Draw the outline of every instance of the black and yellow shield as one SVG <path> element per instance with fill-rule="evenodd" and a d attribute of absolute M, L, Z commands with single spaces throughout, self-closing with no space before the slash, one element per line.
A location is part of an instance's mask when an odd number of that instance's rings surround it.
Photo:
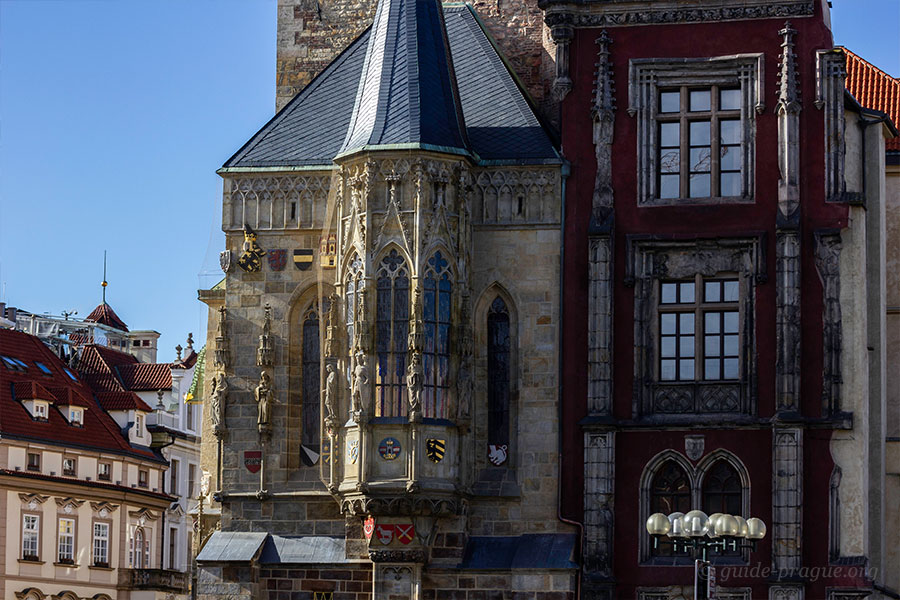
<path fill-rule="evenodd" d="M 433 462 L 438 463 L 443 459 L 445 451 L 445 440 L 430 438 L 426 440 L 426 457 Z"/>
<path fill-rule="evenodd" d="M 333 600 L 334 592 L 330 591 L 318 591 L 313 593 L 313 600 Z"/>
<path fill-rule="evenodd" d="M 297 249 L 293 251 L 293 260 L 296 268 L 302 271 L 308 270 L 312 266 L 314 250 L 312 249 Z"/>

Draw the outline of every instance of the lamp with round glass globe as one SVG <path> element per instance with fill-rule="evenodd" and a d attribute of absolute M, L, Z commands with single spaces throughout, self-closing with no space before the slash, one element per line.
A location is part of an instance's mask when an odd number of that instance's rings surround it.
<path fill-rule="evenodd" d="M 754 517 L 747 520 L 747 525 L 748 529 L 747 538 L 754 542 L 755 542 L 764 538 L 766 533 L 766 524 L 760 519 Z"/>
<path fill-rule="evenodd" d="M 719 537 L 716 527 L 717 527 L 718 520 L 722 515 L 724 513 L 720 513 L 712 513 L 709 517 L 709 528 L 707 533 L 708 537 L 713 538 Z"/>

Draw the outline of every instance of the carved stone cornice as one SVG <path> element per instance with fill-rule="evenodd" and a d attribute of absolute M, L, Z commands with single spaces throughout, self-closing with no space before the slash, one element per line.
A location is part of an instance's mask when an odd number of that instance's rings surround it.
<path fill-rule="evenodd" d="M 59 507 L 64 507 L 70 505 L 74 506 L 76 508 L 80 507 L 85 502 L 82 500 L 78 500 L 74 498 L 68 497 L 55 497 L 54 499 L 56 503 Z"/>
<path fill-rule="evenodd" d="M 103 510 L 105 510 L 109 513 L 111 513 L 118 509 L 119 505 L 110 503 L 105 501 L 99 502 L 91 502 L 90 505 L 93 511 L 98 513 Z"/>
<path fill-rule="evenodd" d="M 426 563 L 426 558 L 424 549 L 419 548 L 404 550 L 397 549 L 385 550 L 374 550 L 370 549 L 368 553 L 370 560 L 377 563 L 381 562 L 396 563 Z"/>
<path fill-rule="evenodd" d="M 27 504 L 35 503 L 38 504 L 42 504 L 48 500 L 51 497 L 33 493 L 20 493 L 19 497 L 22 503 Z"/>
<path fill-rule="evenodd" d="M 408 516 L 412 515 L 435 516 L 456 516 L 465 514 L 467 510 L 467 501 L 460 497 L 436 496 L 429 496 L 425 493 L 388 495 L 351 494 L 345 494 L 341 502 L 341 510 L 343 514 L 353 516 L 371 515 L 376 516 Z"/>
<path fill-rule="evenodd" d="M 706 0 L 666 1 L 651 3 L 629 0 L 614 0 L 574 3 L 569 0 L 539 0 L 538 5 L 544 11 L 546 24 L 551 27 L 562 24 L 578 27 L 598 27 L 712 22 L 773 18 L 813 17 L 816 0 L 783 0 L 777 3 L 770 0 L 743 0 L 739 2 L 731 2 L 732 6 L 708 7 Z"/>

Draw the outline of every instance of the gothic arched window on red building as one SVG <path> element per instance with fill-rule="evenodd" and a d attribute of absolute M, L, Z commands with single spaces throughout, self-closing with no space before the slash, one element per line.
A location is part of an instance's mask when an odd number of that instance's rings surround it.
<path fill-rule="evenodd" d="M 657 471 L 653 478 L 650 489 L 650 513 L 661 513 L 668 515 L 677 512 L 686 513 L 691 510 L 691 498 L 692 494 L 690 478 L 683 468 L 673 461 L 667 461 Z M 652 556 L 686 556 L 687 552 L 674 552 L 669 544 L 662 544 L 656 549 L 651 551 Z"/>

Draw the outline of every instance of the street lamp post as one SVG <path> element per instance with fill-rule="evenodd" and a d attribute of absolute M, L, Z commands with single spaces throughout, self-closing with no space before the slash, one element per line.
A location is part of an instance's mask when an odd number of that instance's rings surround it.
<path fill-rule="evenodd" d="M 661 513 L 655 513 L 647 519 L 646 528 L 652 539 L 654 549 L 664 546 L 671 546 L 674 552 L 690 552 L 695 561 L 695 599 L 712 597 L 707 587 L 709 571 L 708 558 L 729 551 L 734 552 L 740 549 L 751 549 L 755 552 L 757 542 L 765 537 L 767 525 L 760 519 L 754 518 L 745 519 L 739 516 L 717 513 L 708 516 L 701 510 L 692 510 L 685 514 L 678 511 L 667 516 Z M 705 589 L 700 591 L 701 583 Z"/>

